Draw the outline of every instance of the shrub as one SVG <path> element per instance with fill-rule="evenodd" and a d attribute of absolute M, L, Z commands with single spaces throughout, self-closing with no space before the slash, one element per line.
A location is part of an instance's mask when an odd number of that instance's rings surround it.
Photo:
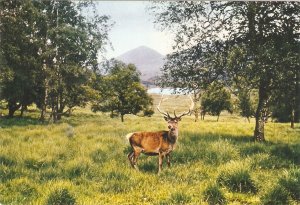
<path fill-rule="evenodd" d="M 279 205 L 288 204 L 288 192 L 281 186 L 276 186 L 267 193 L 263 196 L 263 201 L 262 199 L 263 204 L 268 205 Z"/>
<path fill-rule="evenodd" d="M 255 193 L 257 190 L 255 185 L 253 181 L 250 176 L 249 172 L 246 168 L 242 167 L 235 167 L 227 169 L 220 174 L 217 179 L 217 182 L 225 186 L 231 190 L 232 191 L 245 193 L 250 192 Z"/>
<path fill-rule="evenodd" d="M 210 205 L 219 205 L 226 204 L 226 200 L 224 195 L 218 186 L 214 185 L 209 185 L 205 190 L 203 194 L 205 199 L 208 203 Z"/>
<path fill-rule="evenodd" d="M 76 200 L 74 196 L 70 194 L 68 190 L 66 189 L 58 189 L 60 190 L 56 190 L 50 194 L 46 202 L 46 205 L 72 205 L 76 204 Z"/>

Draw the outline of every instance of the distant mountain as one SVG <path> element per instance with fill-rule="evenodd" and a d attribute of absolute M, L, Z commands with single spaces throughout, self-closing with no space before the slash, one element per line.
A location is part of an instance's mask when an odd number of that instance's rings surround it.
<path fill-rule="evenodd" d="M 161 73 L 160 70 L 164 63 L 164 58 L 165 56 L 156 51 L 155 50 L 145 46 L 140 46 L 125 53 L 115 58 L 122 61 L 127 64 L 131 63 L 135 64 L 137 68 L 141 73 L 141 80 L 144 81 L 153 81 L 153 79 Z"/>

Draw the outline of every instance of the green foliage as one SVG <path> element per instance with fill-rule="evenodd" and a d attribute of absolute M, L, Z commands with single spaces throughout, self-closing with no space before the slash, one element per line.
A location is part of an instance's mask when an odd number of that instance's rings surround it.
<path fill-rule="evenodd" d="M 74 196 L 69 193 L 68 189 L 58 189 L 60 190 L 56 190 L 50 194 L 46 202 L 47 205 L 74 205 L 76 204 L 76 200 Z"/>
<path fill-rule="evenodd" d="M 207 187 L 203 193 L 205 201 L 206 201 L 211 205 L 219 205 L 226 204 L 226 199 L 223 193 L 218 186 L 214 185 L 211 185 Z"/>
<path fill-rule="evenodd" d="M 246 117 L 249 121 L 249 118 L 255 116 L 255 107 L 258 105 L 255 105 L 255 103 L 253 99 L 251 99 L 251 92 L 244 91 L 240 91 L 238 95 L 239 101 L 239 109 L 241 110 L 240 114 L 242 115 L 240 116 Z"/>
<path fill-rule="evenodd" d="M 271 105 L 269 100 L 275 91 L 279 89 L 280 97 L 284 92 L 285 99 L 291 99 L 290 104 L 294 112 L 299 113 L 299 99 L 295 96 L 299 95 L 299 68 L 299 35 L 300 19 L 294 17 L 299 15 L 300 5 L 294 2 L 282 2 L 275 4 L 268 2 L 170 2 L 162 4 L 155 4 L 151 9 L 155 17 L 155 21 L 162 30 L 168 30 L 176 34 L 174 42 L 174 56 L 178 55 L 177 60 L 172 61 L 177 72 L 177 67 L 190 67 L 190 69 L 182 69 L 182 75 L 186 78 L 183 80 L 179 79 L 174 85 L 191 80 L 197 89 L 197 81 L 207 86 L 211 83 L 210 78 L 219 72 L 211 72 L 206 75 L 199 75 L 198 70 L 204 68 L 211 71 L 215 71 L 215 68 L 222 68 L 221 77 L 216 77 L 229 85 L 240 88 L 258 89 L 258 104 L 256 108 L 256 122 L 254 137 L 257 141 L 264 141 L 264 110 Z M 247 103 L 243 102 L 244 115 L 248 115 L 252 112 Z M 167 74 L 172 73 L 170 65 L 170 70 Z M 290 121 L 294 121 L 293 116 Z"/>
<path fill-rule="evenodd" d="M 2 12 L 0 16 L 1 26 L 0 24 L 1 39 L 0 50 L 1 66 L 0 89 L 1 87 L 0 100 L 5 99 L 8 103 L 9 115 L 11 118 L 20 107 L 23 111 L 34 102 L 41 110 L 41 119 L 44 119 L 47 106 L 51 109 L 51 116 L 54 121 L 59 120 L 64 113 L 65 109 L 71 109 L 76 106 L 85 106 L 95 92 L 93 92 L 90 86 L 93 73 L 97 68 L 98 53 L 102 52 L 108 41 L 108 31 L 112 25 L 109 22 L 109 16 L 98 16 L 95 12 L 90 12 L 89 16 L 84 16 L 84 10 L 94 9 L 93 3 L 79 4 L 69 1 L 31 1 L 28 0 L 20 2 L 5 2 L 1 1 L 0 8 Z"/>
<path fill-rule="evenodd" d="M 232 108 L 231 97 L 230 92 L 220 85 L 216 83 L 213 83 L 207 90 L 203 95 L 202 97 L 201 104 L 204 110 L 214 115 L 218 116 L 218 120 L 221 112 L 221 111 L 226 110 L 232 113 Z"/>
<path fill-rule="evenodd" d="M 145 88 L 141 85 L 140 81 L 139 74 L 136 68 L 133 64 L 125 65 L 124 63 L 114 60 L 112 60 L 106 69 L 108 73 L 100 79 L 96 83 L 97 88 L 101 94 L 101 97 L 92 106 L 93 111 L 111 112 L 111 117 L 115 116 L 120 116 L 123 123 L 125 114 L 133 114 L 135 115 L 142 111 L 144 112 L 144 115 L 149 116 L 154 113 L 152 108 L 153 102 L 152 98 L 148 95 Z"/>

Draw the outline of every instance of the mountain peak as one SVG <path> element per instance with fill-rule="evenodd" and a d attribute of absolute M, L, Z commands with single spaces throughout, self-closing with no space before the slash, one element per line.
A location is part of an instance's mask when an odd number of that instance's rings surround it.
<path fill-rule="evenodd" d="M 129 54 L 135 53 L 133 54 L 139 54 L 139 55 L 144 53 L 148 55 L 149 54 L 150 54 L 157 57 L 163 57 L 161 58 L 165 57 L 157 51 L 149 47 L 143 45 L 141 46 L 140 46 L 128 51 L 121 55 L 116 58 L 121 58 L 125 57 Z"/>
<path fill-rule="evenodd" d="M 146 81 L 153 77 L 158 76 L 160 72 L 160 68 L 163 66 L 164 62 L 164 56 L 155 50 L 146 46 L 143 45 L 128 51 L 121 55 L 117 57 L 117 59 L 122 61 L 127 64 L 131 63 L 135 64 L 137 68 L 141 73 L 141 79 Z"/>

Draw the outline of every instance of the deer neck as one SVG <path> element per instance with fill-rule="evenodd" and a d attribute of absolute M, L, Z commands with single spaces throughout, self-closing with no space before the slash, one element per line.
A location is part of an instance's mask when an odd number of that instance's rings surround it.
<path fill-rule="evenodd" d="M 171 143 L 175 144 L 177 140 L 178 136 L 178 129 L 176 129 L 172 131 L 170 130 L 169 129 L 168 135 L 168 139 Z"/>

